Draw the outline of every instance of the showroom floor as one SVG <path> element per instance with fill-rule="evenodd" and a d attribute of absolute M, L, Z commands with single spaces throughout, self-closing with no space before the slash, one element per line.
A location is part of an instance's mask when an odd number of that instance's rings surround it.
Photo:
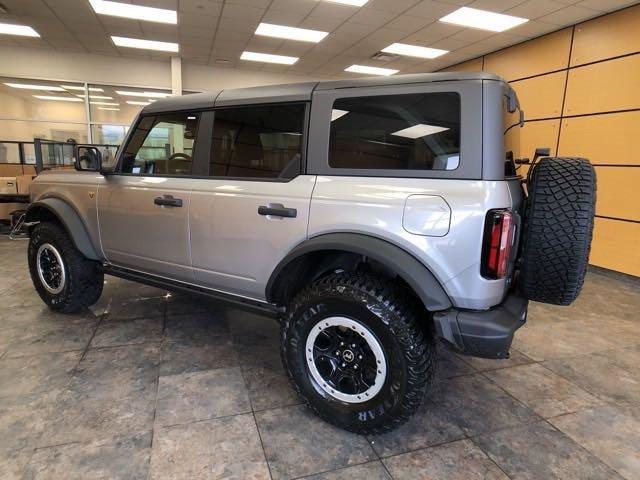
<path fill-rule="evenodd" d="M 415 419 L 394 433 L 368 438 L 341 431 L 317 419 L 297 400 L 284 377 L 278 354 L 278 327 L 274 321 L 209 303 L 108 277 L 101 303 L 82 315 L 64 316 L 48 312 L 34 292 L 25 266 L 25 241 L 9 242 L 5 237 L 0 238 L 0 478 L 239 478 L 362 478 L 547 479 L 554 478 L 597 479 L 640 479 L 640 285 L 590 272 L 581 298 L 570 308 L 532 305 L 528 324 L 518 333 L 511 360 L 493 361 L 464 358 L 443 352 L 438 384 Z"/>

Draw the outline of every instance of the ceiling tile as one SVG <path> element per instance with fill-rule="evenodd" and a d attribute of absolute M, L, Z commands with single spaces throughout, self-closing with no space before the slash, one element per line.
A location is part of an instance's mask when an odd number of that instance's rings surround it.
<path fill-rule="evenodd" d="M 550 14 L 537 18 L 538 21 L 553 24 L 559 26 L 564 26 L 576 23 L 596 16 L 600 14 L 598 11 L 576 6 L 569 6 Z"/>
<path fill-rule="evenodd" d="M 400 14 L 406 11 L 414 6 L 420 2 L 420 0 L 395 0 L 391 1 L 387 0 L 371 0 L 364 6 L 367 8 L 373 8 L 377 10 Z"/>
<path fill-rule="evenodd" d="M 398 14 L 381 11 L 370 8 L 363 8 L 349 18 L 349 22 L 377 27 L 381 27 L 396 17 Z"/>
<path fill-rule="evenodd" d="M 264 16 L 260 21 L 263 22 L 281 25 L 294 26 L 299 26 L 301 22 L 305 19 L 306 15 L 298 12 L 288 11 L 269 9 Z"/>
<path fill-rule="evenodd" d="M 346 20 L 356 13 L 359 10 L 351 6 L 331 2 L 323 1 L 317 1 L 315 7 L 311 13 L 312 16 L 331 17 Z M 275 8 L 275 2 L 282 0 L 274 0 L 273 8 Z"/>
<path fill-rule="evenodd" d="M 385 25 L 385 28 L 396 30 L 409 34 L 409 33 L 413 33 L 427 26 L 431 21 L 424 18 L 410 15 L 401 15 L 396 18 Z"/>
<path fill-rule="evenodd" d="M 241 5 L 229 4 L 225 4 L 222 10 L 221 16 L 224 22 L 227 19 L 232 19 L 250 21 L 259 20 L 264 14 L 265 10 L 261 8 L 249 7 Z"/>
<path fill-rule="evenodd" d="M 454 51 L 463 47 L 469 45 L 469 42 L 460 40 L 453 39 L 450 37 L 443 39 L 433 43 L 429 44 L 430 47 L 447 50 L 450 51 Z"/>
<path fill-rule="evenodd" d="M 507 14 L 521 17 L 529 19 L 535 19 L 565 8 L 566 6 L 554 0 L 528 0 L 519 5 L 506 11 Z"/>
<path fill-rule="evenodd" d="M 468 7 L 496 12 L 503 12 L 523 2 L 523 0 L 475 0 L 468 4 Z"/>
<path fill-rule="evenodd" d="M 204 28 L 208 27 L 215 28 L 218 22 L 219 16 L 207 15 L 188 14 L 187 13 L 179 15 L 179 27 L 192 26 L 198 26 Z"/>
<path fill-rule="evenodd" d="M 604 12 L 610 11 L 632 5 L 638 3 L 637 0 L 607 0 L 604 2 L 601 0 L 583 0 L 576 4 L 578 6 L 592 9 Z"/>
<path fill-rule="evenodd" d="M 464 30 L 464 28 L 439 22 L 434 22 L 408 37 L 408 40 L 414 41 L 421 42 L 425 44 L 430 43 L 451 36 Z"/>
<path fill-rule="evenodd" d="M 430 20 L 437 20 L 457 9 L 456 5 L 446 4 L 430 0 L 423 0 L 405 13 L 406 15 L 424 18 Z"/>
<path fill-rule="evenodd" d="M 534 21 L 530 21 L 526 23 L 514 28 L 509 30 L 510 33 L 519 35 L 524 37 L 531 38 L 539 36 L 556 30 L 560 27 L 552 24 Z"/>
<path fill-rule="evenodd" d="M 226 0 L 226 3 L 231 4 L 244 5 L 254 7 L 258 7 L 266 9 L 269 5 L 271 1 L 272 0 Z"/>
<path fill-rule="evenodd" d="M 312 29 L 330 32 L 334 31 L 338 26 L 342 24 L 345 20 L 341 18 L 338 18 L 322 16 L 310 15 L 303 20 L 298 26 L 304 28 Z"/>
<path fill-rule="evenodd" d="M 360 40 L 360 39 L 376 30 L 375 26 L 353 23 L 348 21 L 335 30 L 333 34 L 347 38 L 351 38 L 355 42 Z M 326 41 L 330 39 L 326 39 L 322 41 Z"/>
<path fill-rule="evenodd" d="M 459 32 L 454 34 L 447 38 L 464 41 L 470 43 L 481 41 L 495 34 L 494 32 L 483 30 L 467 28 Z"/>
<path fill-rule="evenodd" d="M 289 11 L 298 13 L 306 15 L 310 13 L 316 6 L 318 2 L 314 0 L 273 0 L 270 6 L 270 9 L 282 11 Z"/>
<path fill-rule="evenodd" d="M 181 0 L 179 7 L 179 19 L 182 13 L 187 13 L 201 15 L 207 15 L 218 16 L 222 8 L 222 1 L 212 0 Z"/>

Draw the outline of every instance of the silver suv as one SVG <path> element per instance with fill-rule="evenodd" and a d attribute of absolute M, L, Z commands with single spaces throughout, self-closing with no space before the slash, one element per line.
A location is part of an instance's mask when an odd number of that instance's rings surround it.
<path fill-rule="evenodd" d="M 520 157 L 516 143 L 523 118 L 515 93 L 503 79 L 486 73 L 437 73 L 226 90 L 160 100 L 145 107 L 136 119 L 113 163 L 105 163 L 97 147 L 77 146 L 75 171 L 46 171 L 33 182 L 27 222 L 30 232 L 29 263 L 33 284 L 42 298 L 52 309 L 70 313 L 95 303 L 101 295 L 104 273 L 171 289 L 195 292 L 276 316 L 282 323 L 282 362 L 297 392 L 325 420 L 357 433 L 387 432 L 407 419 L 418 407 L 434 376 L 436 340 L 461 353 L 489 358 L 507 358 L 515 330 L 525 323 L 528 299 L 566 305 L 576 297 L 584 280 L 593 223 L 596 175 L 586 159 L 539 157 L 549 153 L 540 149 L 532 161 Z M 526 179 L 516 171 L 527 163 Z"/>

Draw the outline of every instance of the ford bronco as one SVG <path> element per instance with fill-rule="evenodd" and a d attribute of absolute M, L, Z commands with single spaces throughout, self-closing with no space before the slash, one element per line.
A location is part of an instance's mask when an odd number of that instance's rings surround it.
<path fill-rule="evenodd" d="M 102 293 L 104 273 L 175 290 L 194 292 L 271 314 L 281 319 L 281 359 L 296 391 L 318 415 L 337 426 L 360 433 L 387 432 L 415 412 L 434 378 L 437 341 L 463 354 L 492 358 L 507 358 L 515 331 L 526 322 L 528 300 L 567 305 L 575 299 L 583 284 L 592 234 L 595 196 L 595 171 L 587 160 L 576 158 L 553 158 L 542 148 L 530 162 L 518 152 L 518 131 L 524 120 L 515 92 L 502 78 L 486 73 L 434 73 L 224 90 L 159 100 L 141 110 L 113 162 L 104 162 L 97 147 L 77 146 L 76 171 L 43 172 L 33 183 L 26 223 L 30 233 L 28 260 L 34 286 L 45 303 L 54 310 L 70 313 L 94 304 Z"/>

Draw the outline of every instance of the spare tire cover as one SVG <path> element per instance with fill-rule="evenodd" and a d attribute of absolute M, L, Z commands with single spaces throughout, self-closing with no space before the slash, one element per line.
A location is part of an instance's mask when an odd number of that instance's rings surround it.
<path fill-rule="evenodd" d="M 521 285 L 524 295 L 531 300 L 560 305 L 568 305 L 577 297 L 583 285 L 591 243 L 594 221 L 596 194 L 596 179 L 595 170 L 588 160 L 580 158 L 564 158 L 551 157 L 541 159 L 533 168 L 528 185 L 528 197 L 525 205 L 524 234 L 522 256 Z"/>

